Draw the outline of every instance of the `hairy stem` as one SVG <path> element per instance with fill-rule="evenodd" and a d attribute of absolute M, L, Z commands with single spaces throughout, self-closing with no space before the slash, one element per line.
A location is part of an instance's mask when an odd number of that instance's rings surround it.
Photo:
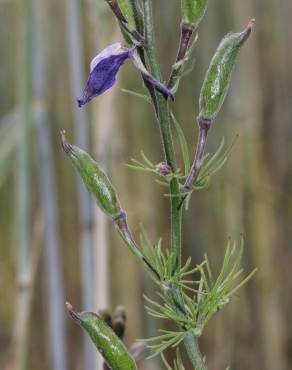
<path fill-rule="evenodd" d="M 195 370 L 207 370 L 207 368 L 204 362 L 204 360 L 199 348 L 198 342 L 198 338 L 193 334 L 192 333 L 188 333 L 185 338 L 184 342 L 188 355 L 192 362 L 195 366 Z"/>
<path fill-rule="evenodd" d="M 169 190 L 170 190 L 171 218 L 171 250 L 173 254 L 173 270 L 174 272 L 179 270 L 181 266 L 181 231 L 182 213 L 180 205 L 179 188 L 178 180 L 174 178 L 170 183 Z M 176 162 L 169 117 L 169 112 L 167 100 L 161 93 L 155 92 L 157 104 L 157 115 L 160 131 L 164 155 L 166 161 L 174 173 L 176 170 Z M 144 31 L 145 43 L 145 47 L 151 73 L 153 77 L 159 80 L 160 78 L 160 74 L 154 48 L 153 25 L 152 0 L 143 0 L 145 29 Z M 189 356 L 195 368 L 199 370 L 206 370 L 202 357 L 199 350 L 197 338 L 192 334 L 188 334 L 185 340 L 185 344 Z M 177 288 L 173 287 L 171 293 L 173 297 L 178 299 L 180 306 L 184 306 L 180 291 Z"/>

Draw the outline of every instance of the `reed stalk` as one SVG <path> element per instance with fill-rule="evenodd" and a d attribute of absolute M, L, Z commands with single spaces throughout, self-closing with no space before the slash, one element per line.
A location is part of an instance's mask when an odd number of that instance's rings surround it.
<path fill-rule="evenodd" d="M 14 370 L 25 370 L 27 361 L 27 330 L 29 314 L 30 289 L 32 278 L 32 271 L 31 230 L 31 155 L 30 147 L 31 123 L 31 106 L 32 92 L 31 77 L 32 73 L 31 64 L 32 38 L 32 4 L 31 0 L 26 0 L 22 5 L 21 12 L 23 16 L 23 35 L 21 52 L 22 68 L 22 72 L 20 82 L 20 88 L 21 94 L 20 99 L 21 113 L 20 126 L 19 124 L 20 138 L 18 148 L 18 162 L 16 180 L 16 220 L 17 268 L 17 293 L 16 297 L 13 340 L 16 344 L 14 354 Z"/>
<path fill-rule="evenodd" d="M 69 71 L 71 86 L 71 98 L 73 106 L 73 121 L 76 141 L 78 145 L 86 150 L 89 148 L 89 143 L 90 129 L 87 109 L 78 109 L 76 102 L 76 97 L 80 94 L 84 81 L 84 65 L 83 58 L 84 54 L 82 36 L 81 4 L 79 0 L 66 0 L 66 23 L 69 63 Z M 93 232 L 92 228 L 93 220 L 93 209 L 90 196 L 79 177 L 77 180 L 78 206 L 79 210 L 78 214 L 79 230 L 79 241 L 81 268 L 81 280 L 82 304 L 84 310 L 92 310 L 94 306 L 96 289 L 95 282 L 93 278 L 94 274 L 94 255 Z M 89 338 L 85 333 L 83 338 L 84 352 L 84 365 L 86 370 L 91 370 L 96 368 L 96 351 Z"/>
<path fill-rule="evenodd" d="M 34 78 L 33 81 L 34 97 L 42 112 L 38 129 L 39 174 L 41 202 L 44 216 L 45 231 L 44 234 L 44 261 L 46 281 L 47 303 L 47 309 L 45 314 L 48 318 L 49 340 L 52 365 L 53 370 L 67 370 L 67 355 L 64 312 L 64 304 L 65 300 L 64 293 L 63 278 L 61 270 L 61 262 L 58 214 L 58 205 L 56 195 L 56 188 L 55 169 L 52 151 L 53 147 L 51 131 L 51 127 L 52 123 L 49 117 L 46 98 L 46 87 L 47 85 L 44 58 L 44 36 L 42 12 L 42 2 L 38 0 L 34 0 L 33 5 L 34 14 L 33 21 L 34 28 L 33 51 Z"/>

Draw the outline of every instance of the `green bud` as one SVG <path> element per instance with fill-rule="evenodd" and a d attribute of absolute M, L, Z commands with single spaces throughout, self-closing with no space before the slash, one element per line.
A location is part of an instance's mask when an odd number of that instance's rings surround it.
<path fill-rule="evenodd" d="M 62 140 L 62 147 L 71 160 L 73 164 L 78 171 L 82 179 L 89 191 L 94 197 L 99 208 L 110 217 L 114 219 L 118 217 L 122 212 L 120 204 L 115 191 L 111 183 L 105 174 L 98 166 L 98 165 L 87 153 L 76 146 L 67 142 L 64 131 L 61 132 Z"/>
<path fill-rule="evenodd" d="M 66 305 L 70 316 L 82 327 L 86 330 L 99 352 L 100 352 L 109 368 L 113 370 L 137 370 L 137 368 L 134 360 L 123 343 L 109 326 L 97 315 L 91 312 L 76 312 L 73 308 L 71 304 L 67 302 Z"/>
<path fill-rule="evenodd" d="M 181 4 L 182 6 L 182 15 L 183 19 L 182 21 L 184 25 L 188 27 L 193 29 L 197 29 L 199 25 L 205 14 L 207 8 L 208 2 L 208 0 L 182 0 Z"/>
<path fill-rule="evenodd" d="M 229 88 L 232 71 L 235 64 L 236 58 L 240 50 L 240 49 L 251 33 L 255 21 L 253 18 L 242 33 L 230 33 L 225 36 L 218 47 L 208 69 L 201 91 L 199 101 L 200 112 L 199 117 L 199 122 L 211 123 L 216 117 L 224 101 Z"/>

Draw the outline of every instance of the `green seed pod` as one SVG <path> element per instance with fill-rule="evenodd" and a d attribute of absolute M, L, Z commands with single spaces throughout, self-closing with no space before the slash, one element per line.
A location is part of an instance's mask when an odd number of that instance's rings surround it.
<path fill-rule="evenodd" d="M 136 26 L 136 21 L 135 19 L 133 6 L 131 0 L 118 0 L 118 3 L 123 15 L 125 15 L 124 16 L 131 27 L 132 26 L 135 30 Z"/>
<path fill-rule="evenodd" d="M 190 28 L 193 29 L 197 29 L 199 25 L 205 14 L 207 8 L 208 2 L 208 0 L 182 0 L 181 4 L 182 8 L 182 17 L 183 17 L 182 21 L 185 26 Z"/>
<path fill-rule="evenodd" d="M 255 20 L 251 20 L 243 32 L 239 33 L 230 33 L 225 36 L 218 47 L 208 69 L 201 91 L 199 101 L 200 114 L 199 115 L 199 122 L 207 122 L 211 123 L 216 117 L 224 101 L 229 88 L 229 85 L 233 68 L 235 64 L 236 58 L 242 46 L 249 36 L 252 30 Z"/>
<path fill-rule="evenodd" d="M 91 339 L 103 357 L 109 368 L 113 370 L 137 370 L 137 368 L 134 360 L 129 353 L 123 343 L 109 326 L 97 315 L 91 312 L 76 312 L 70 303 L 66 303 L 67 308 L 70 315 L 79 325 L 85 329 L 91 338 Z"/>
<path fill-rule="evenodd" d="M 71 160 L 73 164 L 78 171 L 82 179 L 89 191 L 94 197 L 99 208 L 110 217 L 114 219 L 118 217 L 122 212 L 120 204 L 115 191 L 111 183 L 103 171 L 98 166 L 98 165 L 87 153 L 76 146 L 67 142 L 64 131 L 61 132 L 62 142 L 62 147 Z"/>
<path fill-rule="evenodd" d="M 139 33 L 142 35 L 144 31 L 144 16 L 139 4 L 139 1 L 137 0 L 130 0 L 132 5 L 133 13 L 135 19 L 136 27 Z"/>

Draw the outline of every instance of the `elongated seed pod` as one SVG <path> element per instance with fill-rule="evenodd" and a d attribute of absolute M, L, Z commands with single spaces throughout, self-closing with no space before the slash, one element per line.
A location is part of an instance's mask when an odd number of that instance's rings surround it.
<path fill-rule="evenodd" d="M 138 0 L 130 0 L 132 5 L 133 13 L 137 29 L 140 34 L 143 34 L 144 30 L 144 19 L 142 11 L 140 7 L 139 2 Z"/>
<path fill-rule="evenodd" d="M 123 15 L 125 15 L 124 16 L 131 27 L 135 28 L 137 27 L 135 18 L 133 6 L 131 0 L 118 0 L 118 3 Z"/>
<path fill-rule="evenodd" d="M 182 13 L 182 22 L 184 26 L 193 29 L 197 29 L 199 25 L 205 14 L 207 8 L 208 2 L 208 0 L 183 0 L 181 1 Z"/>
<path fill-rule="evenodd" d="M 134 360 L 123 343 L 114 332 L 97 314 L 90 312 L 76 312 L 73 308 L 71 304 L 67 302 L 66 305 L 70 316 L 82 327 L 86 330 L 99 352 L 100 352 L 109 368 L 113 370 L 137 370 L 137 368 Z"/>
<path fill-rule="evenodd" d="M 110 181 L 103 171 L 99 167 L 97 163 L 86 152 L 74 145 L 67 142 L 64 131 L 61 132 L 62 142 L 62 147 L 71 160 L 74 166 L 78 171 L 84 183 L 95 199 L 98 206 L 105 214 L 114 219 L 118 217 L 122 212 L 121 206 L 114 189 Z"/>
<path fill-rule="evenodd" d="M 252 30 L 255 20 L 251 20 L 243 32 L 237 33 L 230 33 L 225 36 L 218 47 L 213 57 L 206 75 L 201 91 L 199 101 L 200 112 L 199 117 L 199 122 L 207 122 L 211 123 L 217 115 L 224 101 L 229 88 L 232 71 L 235 64 L 236 58 L 242 46 L 249 36 Z"/>

